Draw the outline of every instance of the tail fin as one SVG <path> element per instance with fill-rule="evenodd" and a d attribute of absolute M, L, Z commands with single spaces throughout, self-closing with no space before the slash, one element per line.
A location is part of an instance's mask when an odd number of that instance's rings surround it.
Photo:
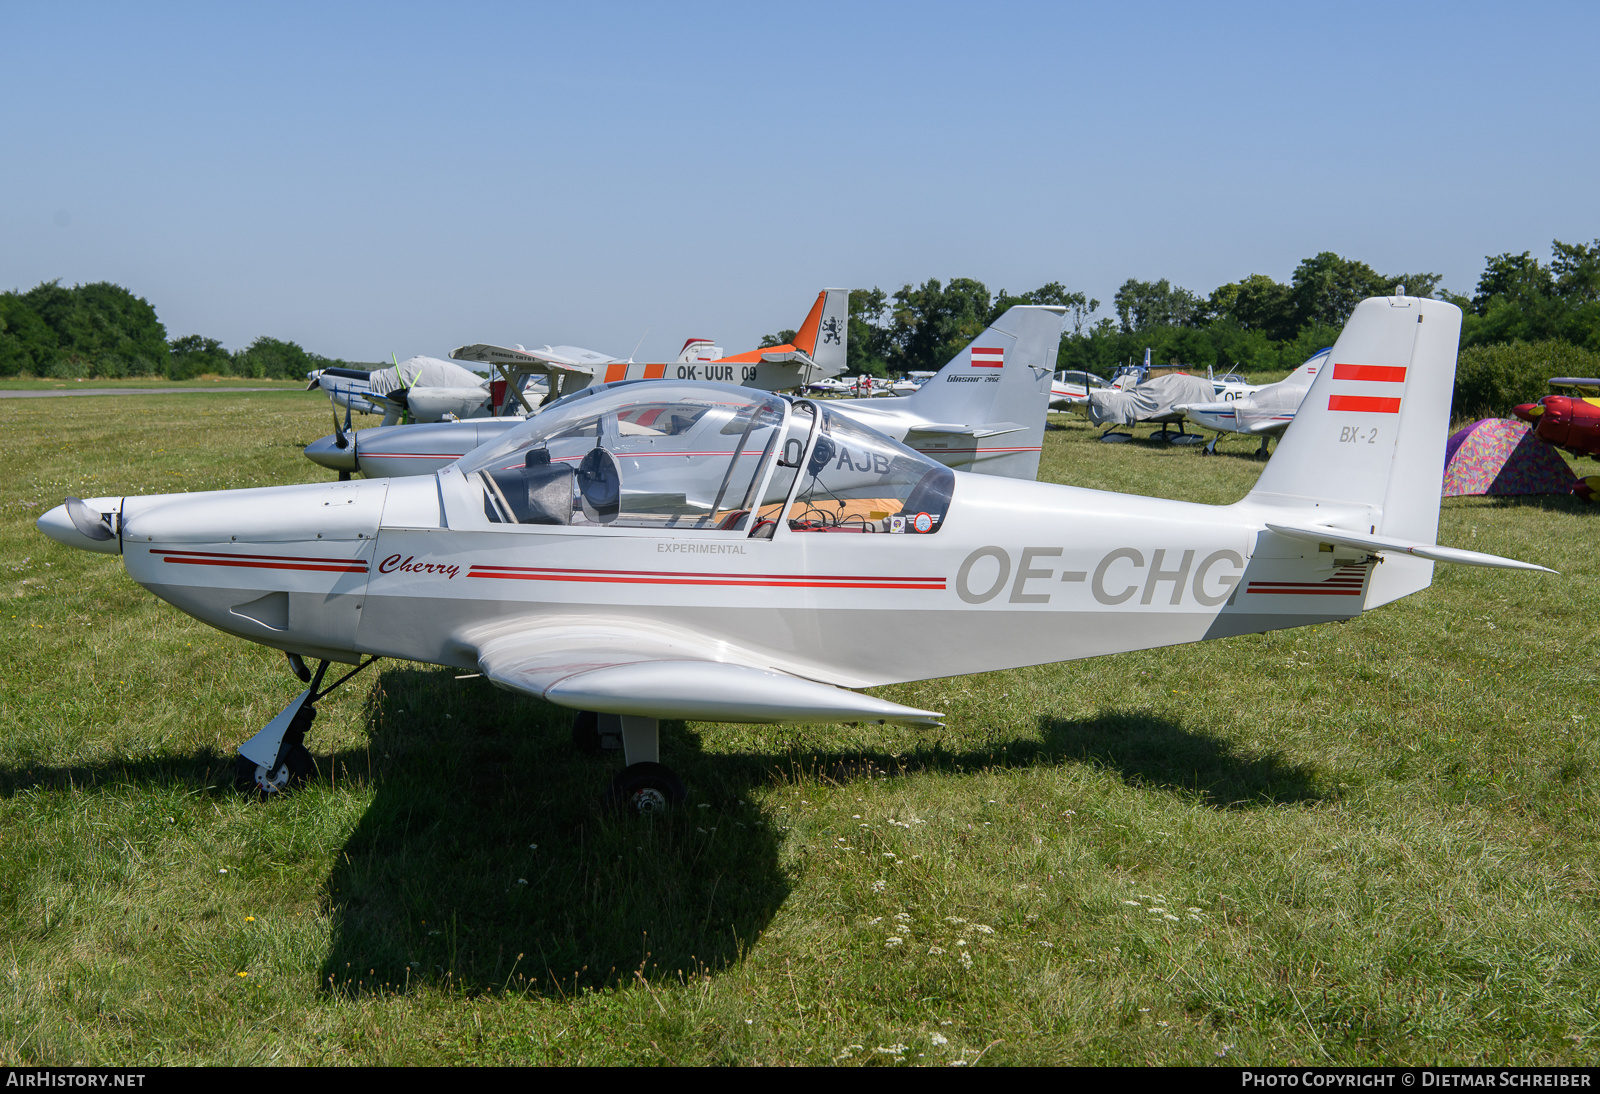
<path fill-rule="evenodd" d="M 824 289 L 792 341 L 793 347 L 809 356 L 816 366 L 814 380 L 836 376 L 845 369 L 846 362 L 846 344 L 849 289 Z"/>
<path fill-rule="evenodd" d="M 1304 362 L 1280 383 L 1292 383 L 1298 386 L 1308 387 L 1324 364 L 1329 361 L 1332 348 L 1330 347 L 1318 351 Z"/>
<path fill-rule="evenodd" d="M 746 364 L 756 366 L 753 375 L 746 375 L 744 382 L 770 390 L 783 390 L 835 376 L 846 367 L 849 289 L 823 289 L 791 342 L 716 359 L 718 364 Z"/>
<path fill-rule="evenodd" d="M 1428 544 L 1436 543 L 1444 457 L 1461 323 L 1460 309 L 1440 301 L 1399 296 L 1365 299 L 1354 311 L 1323 366 L 1319 368 L 1294 420 L 1246 502 L 1270 506 L 1301 519 L 1354 532 Z M 1372 577 L 1365 606 L 1371 608 L 1430 585 L 1434 562 L 1417 556 L 1388 556 Z"/>
<path fill-rule="evenodd" d="M 1053 376 L 1060 345 L 1062 307 L 1051 305 L 1016 305 L 1006 312 L 908 399 L 910 411 L 928 425 L 916 427 L 916 433 L 959 432 L 972 436 L 975 449 L 972 471 L 1028 479 L 1036 478 Z"/>
<path fill-rule="evenodd" d="M 687 363 L 709 361 L 720 359 L 723 355 L 721 348 L 714 345 L 714 339 L 690 337 L 684 344 L 677 359 L 677 363 Z"/>

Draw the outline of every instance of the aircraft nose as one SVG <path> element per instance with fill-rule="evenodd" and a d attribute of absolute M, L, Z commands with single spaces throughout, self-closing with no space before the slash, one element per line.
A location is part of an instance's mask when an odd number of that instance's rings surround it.
<path fill-rule="evenodd" d="M 353 434 L 344 434 L 345 446 L 340 448 L 338 435 L 329 435 L 313 442 L 305 448 L 304 453 L 313 462 L 332 470 L 351 473 L 359 470 L 355 440 Z"/>
<path fill-rule="evenodd" d="M 121 540 L 114 529 L 121 503 L 121 498 L 93 499 L 87 502 L 70 497 L 65 503 L 48 511 L 37 520 L 36 527 L 49 538 L 68 546 L 84 550 L 115 555 L 121 552 Z"/>

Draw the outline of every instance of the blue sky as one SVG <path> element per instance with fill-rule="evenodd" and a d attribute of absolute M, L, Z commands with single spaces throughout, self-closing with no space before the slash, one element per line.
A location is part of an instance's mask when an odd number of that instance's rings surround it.
<path fill-rule="evenodd" d="M 201 332 L 237 349 L 262 333 L 296 340 L 315 352 L 357 360 L 445 352 L 464 342 L 574 343 L 611 353 L 670 358 L 687 335 L 715 337 L 730 353 L 753 347 L 760 334 L 798 325 L 818 289 L 969 276 L 1018 292 L 1055 279 L 1105 302 L 1126 277 L 1165 278 L 1200 292 L 1255 271 L 1286 280 L 1300 258 L 1329 249 L 1390 272 L 1435 270 L 1451 289 L 1471 290 L 1487 255 L 1600 237 L 1600 123 L 1592 77 L 1600 7 L 1592 4 L 833 4 L 67 5 L 1 1 L 0 29 L 0 289 L 110 279 L 150 299 L 173 336 Z"/>

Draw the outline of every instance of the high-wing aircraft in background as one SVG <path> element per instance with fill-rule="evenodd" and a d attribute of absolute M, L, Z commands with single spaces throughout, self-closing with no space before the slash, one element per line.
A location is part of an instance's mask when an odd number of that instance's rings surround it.
<path fill-rule="evenodd" d="M 524 377 L 537 374 L 547 377 L 549 402 L 594 384 L 629 379 L 669 379 L 734 383 L 772 391 L 791 390 L 816 380 L 836 375 L 845 368 L 849 289 L 823 289 L 791 343 L 758 349 L 743 354 L 707 359 L 706 351 L 713 348 L 707 339 L 689 339 L 674 363 L 646 363 L 607 358 L 602 360 L 576 359 L 563 347 L 528 350 L 480 343 L 456 348 L 451 354 L 452 359 L 487 363 L 495 368 L 514 390 Z M 535 411 L 531 401 L 522 401 L 528 413 Z"/>
<path fill-rule="evenodd" d="M 1060 307 L 1024 305 L 1009 310 L 910 396 L 833 400 L 828 405 L 847 417 L 875 428 L 948 466 L 983 473 L 1034 479 L 1043 442 L 1050 377 L 1060 335 Z M 323 437 L 305 448 L 306 457 L 345 476 L 359 472 L 370 478 L 429 474 L 517 426 L 517 420 L 488 418 L 462 422 L 369 429 Z"/>
<path fill-rule="evenodd" d="M 615 729 L 626 759 L 609 792 L 623 807 L 648 812 L 682 799 L 686 789 L 660 756 L 658 718 L 755 723 L 873 721 L 936 726 L 942 715 L 852 690 L 1347 619 L 1429 586 L 1435 561 L 1541 570 L 1540 566 L 1435 544 L 1461 311 L 1446 302 L 1393 296 L 1361 302 L 1256 486 L 1235 505 L 1208 505 L 957 472 L 841 414 L 831 402 L 784 398 L 752 388 L 673 381 L 610 386 L 553 407 L 432 476 L 65 502 L 38 519 L 43 533 L 74 548 L 120 555 L 130 576 L 161 598 L 218 629 L 285 652 L 308 687 L 240 750 L 243 782 L 268 791 L 314 768 L 304 742 L 330 661 L 362 666 L 390 656 L 484 674 L 496 686 L 571 708 Z"/>
<path fill-rule="evenodd" d="M 1214 454 L 1217 440 L 1226 432 L 1258 436 L 1261 442 L 1256 455 L 1267 456 L 1269 439 L 1284 433 L 1309 390 L 1317 372 L 1329 358 L 1331 348 L 1317 352 L 1282 381 L 1257 388 L 1230 400 L 1182 404 L 1175 407 L 1190 422 L 1200 427 L 1216 430 L 1219 434 L 1202 449 L 1209 454 Z"/>

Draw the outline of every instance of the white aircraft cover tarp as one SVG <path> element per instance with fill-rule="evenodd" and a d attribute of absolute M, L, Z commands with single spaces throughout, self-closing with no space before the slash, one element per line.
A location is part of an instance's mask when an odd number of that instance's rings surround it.
<path fill-rule="evenodd" d="M 1209 402 L 1216 398 L 1214 385 L 1208 379 L 1179 372 L 1160 376 L 1124 391 L 1110 390 L 1094 390 L 1089 395 L 1088 416 L 1095 425 L 1107 424 L 1130 425 L 1172 414 L 1174 406 L 1190 403 Z"/>
<path fill-rule="evenodd" d="M 427 387 L 468 388 L 484 385 L 483 377 L 449 361 L 423 356 L 414 356 L 389 368 L 372 371 L 370 379 L 371 390 L 378 395 L 387 395 L 395 390 L 420 386 Z"/>

